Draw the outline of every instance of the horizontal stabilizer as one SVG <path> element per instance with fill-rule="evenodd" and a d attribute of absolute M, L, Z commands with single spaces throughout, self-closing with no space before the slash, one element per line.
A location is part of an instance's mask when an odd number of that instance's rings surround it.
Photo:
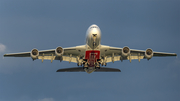
<path fill-rule="evenodd" d="M 121 70 L 120 69 L 112 68 L 100 67 L 100 69 L 97 69 L 93 72 L 121 72 Z"/>
<path fill-rule="evenodd" d="M 55 72 L 84 72 L 86 71 L 82 68 L 84 67 L 72 67 L 74 68 L 69 68 L 59 69 Z M 121 70 L 114 68 L 113 68 L 99 67 L 101 68 L 99 69 L 94 70 L 94 72 L 121 72 Z"/>
<path fill-rule="evenodd" d="M 84 67 L 72 67 L 74 68 L 69 68 L 59 69 L 55 72 L 85 72 L 83 68 Z"/>

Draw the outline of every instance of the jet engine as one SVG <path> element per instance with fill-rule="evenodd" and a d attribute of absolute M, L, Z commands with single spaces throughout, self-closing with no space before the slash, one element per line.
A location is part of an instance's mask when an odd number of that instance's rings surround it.
<path fill-rule="evenodd" d="M 130 51 L 129 47 L 125 46 L 127 47 L 123 47 L 122 51 L 122 55 L 123 57 L 127 57 L 130 53 Z"/>
<path fill-rule="evenodd" d="M 145 58 L 149 59 L 148 60 L 152 58 L 153 56 L 153 50 L 149 48 L 150 49 L 146 49 L 145 54 Z"/>
<path fill-rule="evenodd" d="M 38 59 L 39 53 L 40 52 L 36 49 L 32 49 L 30 54 L 32 59 L 34 59 L 32 60 Z"/>
<path fill-rule="evenodd" d="M 65 50 L 61 47 L 57 47 L 55 51 L 56 56 L 61 57 L 63 55 L 64 51 Z"/>

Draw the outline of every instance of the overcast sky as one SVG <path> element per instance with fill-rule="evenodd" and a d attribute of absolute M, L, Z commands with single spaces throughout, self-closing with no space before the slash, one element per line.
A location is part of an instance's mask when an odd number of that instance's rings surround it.
<path fill-rule="evenodd" d="M 11 53 L 31 51 L 34 47 L 39 50 L 54 49 L 58 46 L 67 47 L 85 44 L 85 36 L 87 28 L 92 24 L 96 24 L 100 27 L 102 34 L 102 40 L 101 44 L 119 47 L 127 46 L 133 49 L 138 49 L 145 50 L 151 47 L 154 51 L 169 52 L 180 54 L 180 0 L 57 0 L 59 1 L 49 0 L 0 0 L 0 73 L 0 101 L 84 101 L 111 101 L 180 101 L 180 59 L 175 57 L 153 57 L 150 61 L 142 60 L 139 64 L 138 60 L 133 60 L 131 64 L 129 61 L 110 63 L 107 66 L 121 69 L 122 72 L 118 73 L 93 73 L 89 74 L 85 73 L 57 73 L 56 69 L 78 66 L 74 63 L 54 61 L 53 62 L 47 61 L 43 63 L 39 60 L 32 61 L 31 58 L 3 58 L 4 53 Z"/>

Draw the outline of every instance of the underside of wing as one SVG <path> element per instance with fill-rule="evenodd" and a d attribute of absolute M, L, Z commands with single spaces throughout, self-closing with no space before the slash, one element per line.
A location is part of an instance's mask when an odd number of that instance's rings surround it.
<path fill-rule="evenodd" d="M 105 64 L 105 63 L 117 61 L 130 60 L 130 61 L 136 59 L 140 61 L 142 59 L 148 59 L 148 60 L 152 58 L 154 55 L 154 57 L 165 56 L 177 56 L 177 54 L 173 53 L 157 52 L 153 52 L 153 50 L 152 49 L 140 50 L 135 49 L 131 49 L 128 47 L 119 48 L 117 47 L 113 47 L 102 45 L 101 46 L 101 51 L 102 63 Z"/>
<path fill-rule="evenodd" d="M 126 60 L 130 60 L 130 57 L 123 57 L 123 58 L 120 56 L 114 56 L 114 60 L 113 61 L 112 57 L 107 57 L 107 63 L 115 61 L 121 61 Z M 131 60 L 144 59 L 144 56 L 143 55 L 139 56 L 135 54 L 133 55 L 131 55 Z M 122 58 L 122 59 L 121 60 L 121 58 Z"/>
<path fill-rule="evenodd" d="M 175 53 L 169 53 L 159 52 L 155 52 L 154 51 L 153 56 L 161 56 L 159 57 L 164 56 L 177 56 L 177 54 Z"/>
<path fill-rule="evenodd" d="M 30 57 L 30 52 L 24 52 L 20 53 L 16 53 L 4 54 L 4 57 Z"/>
<path fill-rule="evenodd" d="M 72 47 L 66 48 L 58 47 L 55 49 L 45 50 L 39 51 L 36 49 L 31 50 L 31 52 L 27 52 L 15 53 L 5 54 L 4 57 L 30 57 L 34 60 L 39 59 L 41 59 L 43 63 L 44 60 L 51 60 L 51 62 L 54 60 L 66 61 L 73 62 L 77 63 L 77 61 L 81 61 L 81 59 L 80 58 L 84 56 L 85 50 L 85 45 L 81 45 L 81 46 Z"/>

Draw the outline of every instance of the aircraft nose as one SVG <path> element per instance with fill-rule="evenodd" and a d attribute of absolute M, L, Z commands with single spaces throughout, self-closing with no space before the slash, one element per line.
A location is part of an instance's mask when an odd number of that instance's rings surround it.
<path fill-rule="evenodd" d="M 97 34 L 98 32 L 98 30 L 97 29 L 93 29 L 92 32 L 92 34 Z"/>
<path fill-rule="evenodd" d="M 98 34 L 93 34 L 93 37 L 96 37 L 97 35 Z"/>
<path fill-rule="evenodd" d="M 92 34 L 93 39 L 96 39 L 97 35 L 98 34 Z"/>
<path fill-rule="evenodd" d="M 91 32 L 91 37 L 94 39 L 99 38 L 101 33 L 100 32 L 98 29 L 92 29 Z"/>

